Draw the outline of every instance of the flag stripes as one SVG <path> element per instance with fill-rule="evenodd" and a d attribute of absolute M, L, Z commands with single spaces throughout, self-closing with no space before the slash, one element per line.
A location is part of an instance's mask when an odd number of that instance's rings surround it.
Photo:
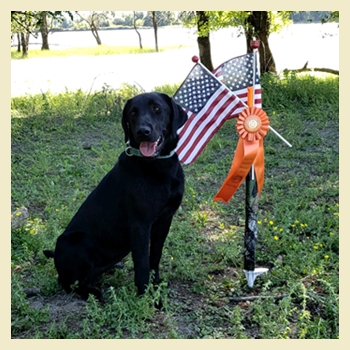
<path fill-rule="evenodd" d="M 228 90 L 225 86 L 221 86 L 208 102 L 209 108 L 204 108 L 197 114 L 188 112 L 189 119 L 183 127 L 179 131 L 180 140 L 176 149 L 178 155 L 181 162 L 188 164 L 193 163 L 211 138 L 228 118 L 233 118 L 234 112 L 237 108 L 243 110 L 243 106 L 240 100 Z"/>

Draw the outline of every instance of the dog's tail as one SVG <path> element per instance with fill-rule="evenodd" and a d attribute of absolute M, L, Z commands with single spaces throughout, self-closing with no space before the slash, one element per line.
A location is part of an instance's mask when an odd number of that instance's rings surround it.
<path fill-rule="evenodd" d="M 54 250 L 44 250 L 43 252 L 46 257 L 49 258 L 54 258 L 55 252 Z"/>

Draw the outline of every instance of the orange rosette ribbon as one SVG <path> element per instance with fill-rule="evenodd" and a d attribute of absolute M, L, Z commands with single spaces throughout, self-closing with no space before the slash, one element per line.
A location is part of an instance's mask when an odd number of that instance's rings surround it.
<path fill-rule="evenodd" d="M 249 107 L 242 112 L 237 119 L 236 128 L 239 135 L 239 140 L 229 173 L 218 193 L 215 195 L 214 200 L 228 202 L 247 176 L 253 164 L 254 164 L 255 174 L 258 186 L 258 194 L 260 195 L 263 186 L 264 178 L 264 154 L 263 139 L 269 128 L 269 120 L 266 114 L 262 109 L 255 107 Z"/>

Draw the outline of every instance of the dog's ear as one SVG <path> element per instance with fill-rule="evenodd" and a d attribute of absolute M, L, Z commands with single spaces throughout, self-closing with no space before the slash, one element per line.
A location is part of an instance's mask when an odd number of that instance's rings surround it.
<path fill-rule="evenodd" d="M 129 127 L 128 122 L 127 111 L 129 107 L 130 103 L 132 99 L 128 99 L 124 106 L 124 108 L 122 114 L 122 125 L 124 132 L 125 138 L 125 142 L 129 141 Z"/>
<path fill-rule="evenodd" d="M 173 98 L 171 98 L 173 110 L 173 123 L 172 127 L 174 131 L 176 131 L 183 126 L 186 122 L 188 118 L 188 116 L 181 106 L 176 103 Z"/>
<path fill-rule="evenodd" d="M 175 102 L 174 99 L 165 94 L 162 94 L 165 99 L 170 107 L 172 111 L 171 126 L 172 132 L 174 137 L 178 136 L 177 135 L 177 130 L 183 126 L 187 120 L 188 118 L 187 114 L 185 112 L 182 107 Z"/>

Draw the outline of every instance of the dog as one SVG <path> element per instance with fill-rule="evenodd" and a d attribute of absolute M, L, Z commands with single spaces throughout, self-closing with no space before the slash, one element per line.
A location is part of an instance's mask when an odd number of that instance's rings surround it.
<path fill-rule="evenodd" d="M 134 280 L 139 295 L 144 294 L 146 287 L 150 282 L 150 271 L 154 271 L 154 278 L 152 282 L 156 284 L 160 283 L 159 266 L 164 244 L 174 215 L 181 203 L 184 190 L 184 174 L 175 151 L 178 141 L 177 130 L 183 126 L 187 119 L 187 113 L 167 95 L 157 92 L 139 94 L 126 102 L 122 114 L 122 125 L 125 135 L 126 149 L 121 154 L 116 164 L 84 201 L 64 231 L 57 239 L 55 250 L 43 250 L 46 257 L 53 258 L 58 275 L 58 280 L 66 292 L 75 292 L 86 300 L 91 293 L 98 298 L 102 297 L 100 290 L 93 285 L 98 276 L 111 269 L 131 252 L 134 268 Z"/>

